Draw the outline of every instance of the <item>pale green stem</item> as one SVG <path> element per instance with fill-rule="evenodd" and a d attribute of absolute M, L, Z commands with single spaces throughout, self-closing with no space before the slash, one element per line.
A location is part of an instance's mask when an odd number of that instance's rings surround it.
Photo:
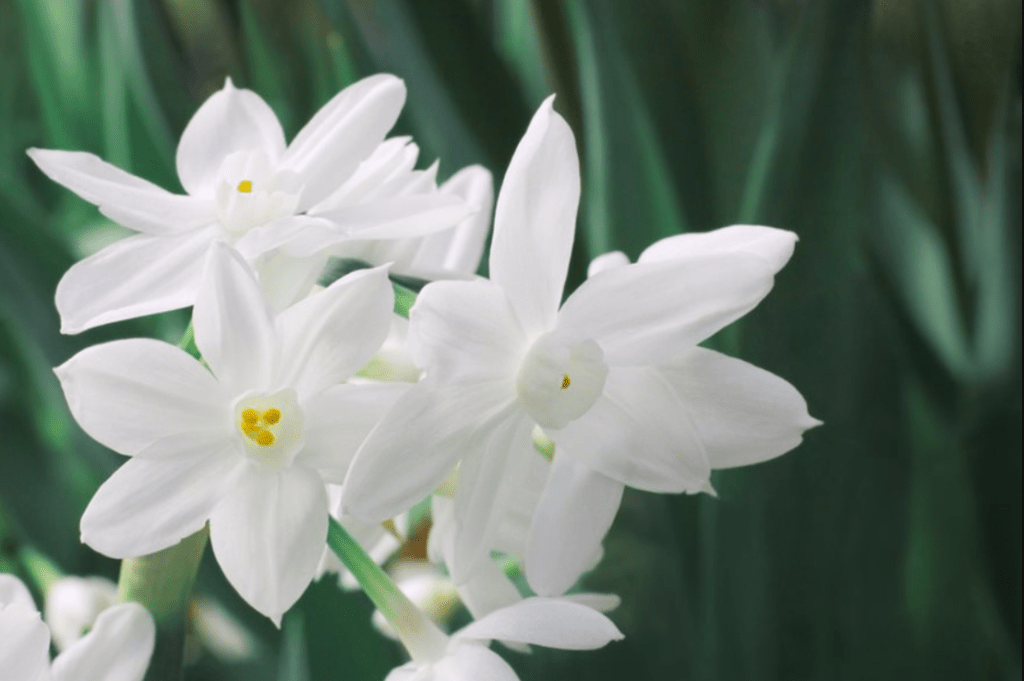
<path fill-rule="evenodd" d="M 18 557 L 22 565 L 41 593 L 45 597 L 55 582 L 65 575 L 53 561 L 30 545 L 22 544 L 18 552 Z"/>
<path fill-rule="evenodd" d="M 185 629 L 185 616 L 187 605 L 209 535 L 208 527 L 197 532 L 177 544 L 150 555 L 122 560 L 119 582 L 119 599 L 124 602 L 131 601 L 139 603 L 146 607 L 154 617 L 158 632 L 156 646 L 145 681 L 180 681 L 182 675 Z"/>
<path fill-rule="evenodd" d="M 391 625 L 413 659 L 422 662 L 433 662 L 443 654 L 448 642 L 447 637 L 398 587 L 334 517 L 330 519 L 327 543 L 331 549 L 359 582 L 370 599 Z"/>

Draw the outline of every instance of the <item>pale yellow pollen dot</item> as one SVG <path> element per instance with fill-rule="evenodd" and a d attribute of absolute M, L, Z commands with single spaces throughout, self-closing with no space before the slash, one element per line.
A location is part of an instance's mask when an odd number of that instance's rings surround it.
<path fill-rule="evenodd" d="M 281 412 L 275 408 L 271 408 L 264 412 L 262 418 L 265 423 L 269 425 L 273 425 L 279 422 L 281 417 Z"/>
<path fill-rule="evenodd" d="M 257 444 L 263 446 L 269 446 L 273 444 L 276 439 L 274 435 L 269 431 L 260 427 L 256 432 L 254 439 Z"/>
<path fill-rule="evenodd" d="M 566 390 L 570 388 L 571 382 L 570 378 L 568 374 L 563 374 L 561 386 L 561 390 Z"/>
<path fill-rule="evenodd" d="M 252 189 L 252 182 L 248 180 L 243 180 L 238 184 L 237 189 L 240 193 L 251 193 Z"/>

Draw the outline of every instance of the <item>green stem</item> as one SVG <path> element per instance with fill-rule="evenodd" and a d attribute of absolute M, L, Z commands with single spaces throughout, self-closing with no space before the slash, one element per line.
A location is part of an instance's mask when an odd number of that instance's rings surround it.
<path fill-rule="evenodd" d="M 147 608 L 153 616 L 157 626 L 156 646 L 145 681 L 180 681 L 182 677 L 185 631 L 185 616 L 187 605 L 209 535 L 208 527 L 184 539 L 178 544 L 149 555 L 136 558 L 126 559 L 122 562 L 119 581 L 119 600 L 138 602 Z"/>
<path fill-rule="evenodd" d="M 331 517 L 327 540 L 331 549 L 359 582 L 370 599 L 389 622 L 414 660 L 430 661 L 438 658 L 447 646 L 447 636 L 415 605 L 408 598 L 335 518 Z"/>

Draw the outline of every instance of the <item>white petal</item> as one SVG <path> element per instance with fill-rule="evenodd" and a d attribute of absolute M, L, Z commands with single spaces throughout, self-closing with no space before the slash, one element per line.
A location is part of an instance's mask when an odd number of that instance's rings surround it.
<path fill-rule="evenodd" d="M 107 217 L 131 229 L 155 235 L 169 235 L 183 232 L 210 224 L 216 218 L 213 203 L 192 197 L 173 194 L 160 187 L 126 172 L 90 153 L 55 150 L 29 149 L 27 153 L 48 177 L 71 190 L 85 200 L 98 206 Z"/>
<path fill-rule="evenodd" d="M 822 423 L 809 415 L 805 400 L 793 386 L 778 376 L 747 363 L 704 348 L 695 348 L 662 369 L 663 374 L 678 393 L 705 447 L 712 468 L 724 468 L 754 464 L 780 455 L 801 444 L 803 431 Z"/>
<path fill-rule="evenodd" d="M 205 361 L 228 393 L 234 395 L 249 389 L 267 389 L 272 378 L 271 371 L 275 352 L 273 322 L 270 311 L 253 271 L 239 254 L 222 240 L 213 245 L 193 312 L 195 342 Z"/>
<path fill-rule="evenodd" d="M 516 587 L 496 562 L 490 558 L 480 561 L 467 581 L 458 587 L 459 596 L 474 619 L 479 619 L 490 613 L 520 601 L 522 597 Z"/>
<path fill-rule="evenodd" d="M 610 478 L 631 487 L 654 492 L 697 492 L 706 488 L 711 472 L 702 441 L 687 414 L 685 405 L 657 369 L 613 367 L 608 374 L 604 394 L 585 415 L 562 429 L 547 432 L 558 445 L 556 453 L 564 450 L 570 456 L 578 457 L 581 463 Z"/>
<path fill-rule="evenodd" d="M 325 199 L 309 209 L 309 213 L 314 214 L 342 206 L 360 203 L 380 197 L 384 194 L 393 195 L 392 189 L 396 181 L 403 183 L 412 181 L 417 171 L 413 171 L 419 152 L 418 146 L 411 142 L 411 137 L 395 137 L 384 141 L 362 162 L 354 173 L 341 186 Z"/>
<path fill-rule="evenodd" d="M 213 434 L 225 431 L 229 407 L 228 398 L 212 375 L 195 359 L 175 346 L 151 339 L 128 339 L 92 346 L 82 351 L 54 370 L 60 380 L 69 407 L 76 421 L 94 439 L 113 450 L 126 455 L 134 455 L 158 439 L 186 433 L 207 432 Z"/>
<path fill-rule="evenodd" d="M 12 576 L 0 574 L 0 667 L 3 671 L 5 681 L 43 681 L 48 678 L 50 634 L 22 584 Z"/>
<path fill-rule="evenodd" d="M 321 108 L 296 136 L 281 159 L 281 165 L 298 173 L 305 180 L 299 207 L 302 211 L 322 201 L 353 173 L 362 161 L 371 155 L 394 124 L 405 101 L 406 90 L 403 81 L 391 75 L 379 74 L 364 79 L 344 89 Z"/>
<path fill-rule="evenodd" d="M 611 269 L 631 264 L 628 257 L 623 251 L 613 251 L 598 256 L 593 259 L 588 267 L 588 277 L 592 277 L 601 272 Z"/>
<path fill-rule="evenodd" d="M 231 154 L 240 151 L 263 151 L 270 160 L 277 159 L 285 149 L 284 134 L 275 114 L 260 96 L 250 90 L 235 88 L 229 78 L 222 89 L 212 95 L 203 103 L 190 120 L 181 136 L 176 155 L 177 172 L 182 185 L 191 196 L 214 197 L 223 161 Z"/>
<path fill-rule="evenodd" d="M 654 262 L 675 259 L 681 257 L 697 257 L 715 254 L 744 252 L 759 256 L 769 262 L 773 275 L 781 270 L 792 256 L 797 239 L 796 233 L 769 227 L 749 225 L 736 225 L 702 233 L 688 233 L 665 238 L 649 246 L 639 257 L 638 262 Z"/>
<path fill-rule="evenodd" d="M 277 473 L 269 473 L 251 467 L 232 493 L 215 508 L 210 521 L 211 545 L 225 577 L 247 602 L 279 626 L 282 615 L 295 603 L 312 580 L 326 544 L 328 517 L 326 488 L 318 474 L 303 467 L 294 465 Z"/>
<path fill-rule="evenodd" d="M 315 395 L 355 374 L 382 345 L 390 329 L 394 303 L 394 293 L 385 267 L 353 272 L 336 281 L 326 289 L 306 298 L 280 314 L 274 322 L 279 340 L 281 356 L 277 373 L 277 384 L 294 388 L 300 399 Z"/>
<path fill-rule="evenodd" d="M 584 650 L 600 648 L 612 641 L 622 639 L 623 635 L 606 616 L 584 605 L 567 600 L 535 597 L 494 612 L 487 616 L 470 624 L 455 634 L 455 639 L 506 640 L 567 650 Z"/>
<path fill-rule="evenodd" d="M 481 166 L 468 166 L 452 176 L 440 189 L 441 193 L 461 198 L 474 212 L 453 228 L 425 237 L 411 265 L 409 270 L 451 272 L 469 275 L 475 274 L 479 267 L 491 221 L 494 201 L 493 178 L 490 172 Z"/>
<path fill-rule="evenodd" d="M 180 456 L 171 458 L 167 452 L 156 458 L 135 457 L 123 464 L 96 492 L 81 518 L 82 541 L 104 555 L 116 558 L 142 556 L 173 545 L 202 528 L 216 505 L 230 490 L 242 461 L 237 452 L 235 443 L 228 440 L 220 448 L 192 451 L 191 456 L 178 449 Z M 169 438 L 153 446 L 176 449 L 188 443 Z"/>
<path fill-rule="evenodd" d="M 112 606 L 100 614 L 90 632 L 53 661 L 53 681 L 142 681 L 150 662 L 155 642 L 155 627 L 152 616 L 145 608 L 135 602 Z"/>
<path fill-rule="evenodd" d="M 558 328 L 568 335 L 598 341 L 609 364 L 645 365 L 657 363 L 674 357 L 750 311 L 770 290 L 773 284 L 772 273 L 765 260 L 745 253 L 737 253 L 632 265 L 605 270 L 586 280 L 567 300 L 558 317 Z"/>
<path fill-rule="evenodd" d="M 526 349 L 526 340 L 504 291 L 487 279 L 468 282 L 434 282 L 423 288 L 410 312 L 409 347 L 416 364 L 423 367 L 431 377 L 445 381 L 466 380 L 489 380 L 510 381 L 509 395 L 513 395 L 511 383 L 515 378 L 521 358 Z"/>
<path fill-rule="evenodd" d="M 305 255 L 348 239 L 372 240 L 379 239 L 402 239 L 420 237 L 451 227 L 472 213 L 472 209 L 462 198 L 436 193 L 409 196 L 387 197 L 380 200 L 337 208 L 319 213 L 317 217 L 324 218 L 336 224 L 332 232 L 333 240 L 329 240 L 327 234 L 311 234 L 304 239 L 288 245 L 289 252 Z"/>
<path fill-rule="evenodd" d="M 574 234 L 580 191 L 579 163 L 573 135 L 568 125 L 552 108 L 553 95 L 543 103 L 533 118 L 508 167 L 497 202 L 494 231 L 490 254 L 490 278 L 505 289 L 527 333 L 534 336 L 552 328 L 562 295 Z"/>
<path fill-rule="evenodd" d="M 489 553 L 494 545 L 497 532 L 527 476 L 534 453 L 531 435 L 533 423 L 520 408 L 514 408 L 480 435 L 473 452 L 465 452 L 459 471 L 459 486 L 455 502 L 456 530 L 455 553 L 449 565 L 456 586 L 465 583 L 481 562 L 488 559 Z"/>
<path fill-rule="evenodd" d="M 58 283 L 56 294 L 56 305 L 61 317 L 61 333 L 77 333 L 95 326 L 189 306 L 193 304 L 201 278 L 207 251 L 213 238 L 213 231 L 206 229 L 199 229 L 179 235 L 165 237 L 161 236 L 137 235 L 117 242 L 72 266 Z"/>
<path fill-rule="evenodd" d="M 484 383 L 443 386 L 426 380 L 412 387 L 383 418 L 371 433 L 352 462 L 344 486 L 342 505 L 343 512 L 369 522 L 377 522 L 396 516 L 425 498 L 449 475 L 459 458 L 472 453 L 495 417 L 511 407 L 512 399 L 501 384 Z"/>
<path fill-rule="evenodd" d="M 531 588 L 540 596 L 559 596 L 566 592 L 592 564 L 594 555 L 601 550 L 601 544 L 613 521 L 620 505 L 624 488 L 622 483 L 611 479 L 576 461 L 570 453 L 558 451 L 551 467 L 551 472 L 532 523 L 525 561 L 526 574 Z"/>
<path fill-rule="evenodd" d="M 370 431 L 374 428 L 384 415 L 409 388 L 408 384 L 392 383 L 374 384 L 343 384 L 328 389 L 305 406 L 306 429 L 305 434 L 305 445 L 297 459 L 304 465 L 318 470 L 326 481 L 340 484 L 344 481 L 350 462 Z"/>
<path fill-rule="evenodd" d="M 482 645 L 468 642 L 464 643 L 456 641 L 451 645 L 448 654 L 434 665 L 434 681 L 520 681 L 511 666 L 498 655 Z"/>

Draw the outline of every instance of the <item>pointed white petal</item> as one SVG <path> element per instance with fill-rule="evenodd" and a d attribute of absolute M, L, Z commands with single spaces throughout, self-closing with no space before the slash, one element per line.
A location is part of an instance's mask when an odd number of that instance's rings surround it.
<path fill-rule="evenodd" d="M 43 681 L 48 678 L 50 635 L 24 585 L 15 577 L 0 573 L 0 668 L 3 672 L 5 681 Z"/>
<path fill-rule="evenodd" d="M 390 329 L 394 303 L 394 293 L 385 267 L 355 271 L 336 281 L 326 289 L 308 297 L 282 312 L 275 320 L 276 333 L 280 341 L 281 356 L 277 373 L 277 384 L 293 387 L 300 399 L 315 395 L 355 374 L 382 345 Z"/>
<path fill-rule="evenodd" d="M 152 616 L 144 607 L 136 603 L 124 603 L 109 608 L 100 614 L 90 632 L 55 659 L 52 667 L 53 681 L 142 681 L 150 662 L 155 642 L 155 627 Z"/>
<path fill-rule="evenodd" d="M 99 325 L 189 306 L 193 304 L 200 281 L 207 251 L 213 239 L 212 230 L 200 229 L 179 235 L 164 237 L 160 236 L 138 235 L 117 242 L 72 266 L 58 283 L 56 294 L 56 305 L 61 317 L 61 333 L 76 333 Z"/>
<path fill-rule="evenodd" d="M 284 135 L 276 116 L 263 99 L 250 90 L 235 88 L 228 78 L 224 87 L 212 95 L 203 103 L 190 120 L 181 136 L 176 155 L 177 172 L 182 185 L 191 196 L 214 197 L 223 161 L 231 154 L 240 151 L 263 151 L 271 161 L 278 158 L 285 149 Z"/>
<path fill-rule="evenodd" d="M 363 444 L 352 463 L 345 481 L 342 502 L 343 512 L 369 522 L 377 522 L 396 516 L 428 496 L 450 474 L 459 458 L 472 454 L 481 444 L 481 439 L 495 417 L 510 408 L 513 400 L 503 385 L 491 383 L 436 385 L 429 380 L 413 386 L 382 419 Z"/>
<path fill-rule="evenodd" d="M 209 202 L 192 197 L 177 195 L 122 170 L 89 153 L 57 150 L 29 149 L 27 153 L 42 171 L 51 179 L 66 187 L 85 200 L 98 206 L 107 217 L 131 229 L 155 235 L 169 235 L 183 232 L 209 224 L 215 219 L 214 206 Z"/>
<path fill-rule="evenodd" d="M 704 446 L 686 411 L 686 407 L 658 369 L 612 367 L 608 375 L 603 395 L 586 414 L 562 429 L 548 432 L 560 448 L 574 456 L 583 464 L 612 479 L 631 487 L 661 493 L 697 492 L 705 487 L 711 473 Z"/>
<path fill-rule="evenodd" d="M 354 173 L 339 187 L 326 198 L 309 209 L 308 213 L 317 214 L 322 210 L 328 210 L 342 206 L 351 205 L 378 198 L 384 194 L 394 195 L 390 190 L 395 182 L 410 182 L 415 176 L 414 168 L 419 152 L 418 146 L 411 142 L 411 137 L 394 137 L 384 141 L 362 162 Z"/>
<path fill-rule="evenodd" d="M 298 210 L 302 211 L 318 203 L 335 191 L 378 146 L 397 119 L 405 100 L 406 90 L 402 80 L 387 74 L 377 74 L 363 79 L 341 91 L 318 111 L 296 136 L 281 159 L 281 165 L 298 173 L 303 179 L 303 190 Z"/>
<path fill-rule="evenodd" d="M 573 134 L 567 123 L 552 109 L 553 95 L 543 103 L 533 118 L 508 167 L 497 202 L 494 231 L 490 254 L 490 275 L 492 280 L 505 289 L 527 333 L 533 335 L 552 329 L 562 295 L 574 234 L 580 191 L 579 163 Z"/>
<path fill-rule="evenodd" d="M 455 552 L 449 565 L 456 586 L 465 583 L 475 571 L 479 563 L 487 559 L 494 544 L 498 530 L 510 509 L 519 489 L 527 478 L 534 453 L 531 435 L 533 423 L 519 407 L 512 409 L 481 434 L 477 452 L 465 454 L 459 470 L 459 486 L 455 502 L 456 531 Z"/>
<path fill-rule="evenodd" d="M 793 386 L 778 376 L 747 363 L 704 348 L 695 348 L 662 369 L 663 374 L 679 395 L 705 447 L 712 468 L 725 468 L 753 464 L 781 455 L 800 444 L 803 432 L 822 423 L 808 415 L 806 402 Z"/>
<path fill-rule="evenodd" d="M 297 459 L 305 466 L 318 470 L 326 481 L 339 484 L 343 482 L 352 458 L 367 436 L 384 415 L 409 388 L 409 384 L 393 383 L 373 384 L 344 384 L 329 388 L 305 407 L 306 428 L 305 433 L 305 445 Z"/>
<path fill-rule="evenodd" d="M 301 254 L 311 253 L 314 245 L 321 242 L 320 249 L 348 239 L 370 240 L 381 239 L 404 239 L 421 237 L 453 226 L 471 214 L 473 210 L 462 198 L 436 193 L 406 196 L 388 197 L 375 201 L 337 208 L 319 213 L 317 217 L 323 218 L 335 223 L 334 242 L 329 244 L 323 237 L 317 242 L 310 238 L 294 245 L 289 244 L 289 249 Z"/>
<path fill-rule="evenodd" d="M 621 598 L 617 595 L 613 594 L 593 593 L 578 593 L 565 596 L 561 599 L 581 604 L 598 611 L 607 613 L 616 610 L 621 604 Z"/>
<path fill-rule="evenodd" d="M 509 664 L 494 652 L 479 644 L 455 642 L 450 646 L 448 654 L 434 665 L 433 675 L 433 681 L 519 681 L 519 678 Z"/>
<path fill-rule="evenodd" d="M 193 321 L 196 344 L 204 359 L 226 391 L 233 396 L 248 389 L 269 388 L 274 352 L 274 328 L 270 310 L 252 270 L 239 254 L 224 242 L 218 241 L 213 245 L 193 311 Z"/>
<path fill-rule="evenodd" d="M 229 399 L 215 379 L 199 362 L 175 346 L 151 339 L 128 339 L 92 346 L 77 354 L 55 370 L 74 418 L 91 437 L 111 449 L 125 455 L 134 455 L 158 439 L 188 433 L 206 432 L 214 435 L 225 431 Z"/>
<path fill-rule="evenodd" d="M 474 212 L 453 228 L 425 237 L 411 265 L 409 270 L 428 271 L 443 271 L 471 275 L 479 268 L 492 215 L 494 200 L 493 177 L 489 171 L 481 166 L 468 166 L 452 176 L 440 189 L 441 193 L 457 197 L 463 200 Z"/>
<path fill-rule="evenodd" d="M 628 256 L 621 251 L 613 251 L 598 256 L 593 259 L 588 267 L 588 277 L 592 277 L 601 272 L 611 269 L 628 265 L 630 264 Z"/>
<path fill-rule="evenodd" d="M 328 517 L 327 498 L 325 484 L 317 473 L 301 466 L 294 465 L 279 472 L 267 472 L 250 467 L 233 492 L 214 509 L 210 522 L 211 544 L 216 558 L 229 582 L 250 605 L 279 625 L 282 616 L 302 594 L 312 580 L 326 544 Z"/>
<path fill-rule="evenodd" d="M 514 389 L 512 385 L 522 356 L 526 349 L 526 339 L 504 291 L 489 280 L 478 280 L 469 282 L 434 282 L 423 288 L 410 312 L 409 347 L 416 364 L 423 367 L 431 377 L 444 381 L 479 380 L 508 381 L 510 398 Z"/>
<path fill-rule="evenodd" d="M 774 275 L 788 262 L 793 253 L 797 238 L 796 233 L 775 228 L 751 225 L 736 225 L 702 233 L 688 233 L 662 239 L 648 247 L 639 257 L 638 262 L 655 262 L 675 259 L 681 257 L 697 257 L 715 254 L 744 252 L 759 256 L 768 262 Z"/>
<path fill-rule="evenodd" d="M 558 328 L 568 335 L 598 341 L 609 364 L 646 365 L 668 360 L 700 342 L 753 309 L 770 290 L 773 283 L 772 273 L 766 261 L 750 254 L 738 253 L 630 265 L 606 270 L 588 279 L 567 300 L 558 317 Z"/>
<path fill-rule="evenodd" d="M 601 550 L 601 544 L 613 521 L 620 505 L 624 488 L 622 483 L 611 479 L 587 467 L 573 458 L 571 452 L 559 450 L 551 467 L 551 472 L 532 523 L 525 559 L 526 576 L 532 589 L 541 596 L 559 596 L 566 592 L 592 564 L 595 554 Z"/>
<path fill-rule="evenodd" d="M 535 597 L 526 599 L 518 603 L 497 611 L 467 626 L 455 634 L 456 639 L 506 640 L 567 650 L 585 650 L 599 648 L 612 641 L 622 639 L 623 635 L 606 616 L 584 605 L 563 599 Z"/>
<path fill-rule="evenodd" d="M 191 455 L 178 449 L 179 457 L 169 457 L 167 452 L 155 458 L 135 457 L 123 464 L 96 492 L 81 518 L 81 540 L 104 555 L 116 558 L 142 556 L 173 545 L 202 528 L 217 503 L 229 490 L 243 461 L 238 455 L 234 441 L 226 441 L 218 449 L 193 450 Z M 169 439 L 153 446 L 174 449 L 188 443 L 173 442 Z"/>

